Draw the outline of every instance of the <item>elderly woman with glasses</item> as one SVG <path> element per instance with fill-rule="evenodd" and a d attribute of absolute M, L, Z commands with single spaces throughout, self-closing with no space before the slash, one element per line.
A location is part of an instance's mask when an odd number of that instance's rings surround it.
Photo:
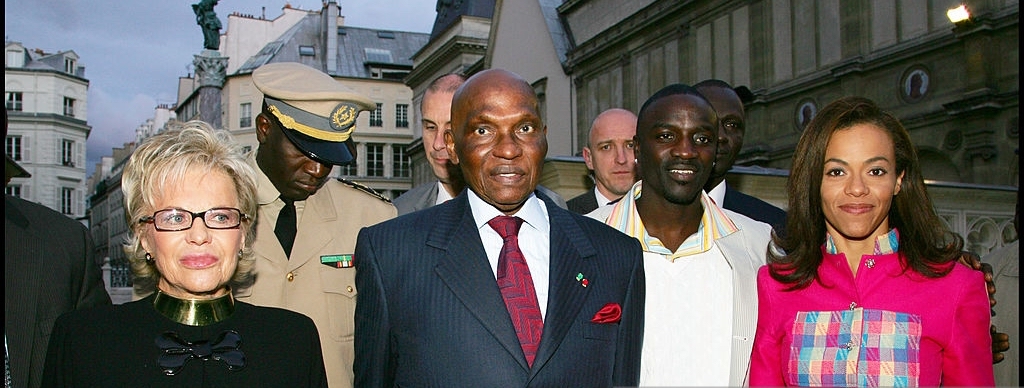
<path fill-rule="evenodd" d="M 231 286 L 249 283 L 254 259 L 251 250 L 255 232 L 253 216 L 256 212 L 256 175 L 239 148 L 225 131 L 215 131 L 203 122 L 187 122 L 182 129 L 157 135 L 140 145 L 124 167 L 121 184 L 130 234 L 125 250 L 132 269 L 135 294 L 143 297 L 133 302 L 70 313 L 59 318 L 53 329 L 44 374 L 43 387 L 114 386 L 180 387 L 185 386 L 249 387 L 257 386 L 326 387 L 326 377 L 317 329 L 307 316 L 281 309 L 255 306 L 234 300 Z"/>

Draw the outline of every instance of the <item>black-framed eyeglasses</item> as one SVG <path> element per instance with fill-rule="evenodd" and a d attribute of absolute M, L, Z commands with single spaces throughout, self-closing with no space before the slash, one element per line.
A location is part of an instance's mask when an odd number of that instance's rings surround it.
<path fill-rule="evenodd" d="M 243 220 L 249 218 L 237 208 L 212 208 L 202 212 L 191 212 L 187 210 L 178 208 L 172 208 L 160 210 L 156 212 L 151 216 L 144 217 L 139 220 L 140 223 L 152 223 L 157 231 L 177 231 L 188 230 L 193 226 L 195 219 L 202 219 L 208 229 L 231 229 L 238 228 Z"/>

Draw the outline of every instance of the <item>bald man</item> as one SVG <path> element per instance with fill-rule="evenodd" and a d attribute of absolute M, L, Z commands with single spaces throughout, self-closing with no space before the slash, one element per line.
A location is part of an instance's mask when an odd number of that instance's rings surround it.
<path fill-rule="evenodd" d="M 604 387 L 637 385 L 643 321 L 644 274 L 639 243 L 625 234 L 562 208 L 537 189 L 547 149 L 546 128 L 540 116 L 537 97 L 529 83 L 514 73 L 498 69 L 482 70 L 464 83 L 454 95 L 451 130 L 444 135 L 452 162 L 458 165 L 468 187 L 452 200 L 361 230 L 356 247 L 358 302 L 356 309 L 356 387 L 420 386 L 425 387 Z"/>
<path fill-rule="evenodd" d="M 637 116 L 629 110 L 618 108 L 611 108 L 598 115 L 593 122 L 589 133 L 588 144 L 583 150 L 583 157 L 595 184 L 594 189 L 571 199 L 567 202 L 569 210 L 582 214 L 587 214 L 600 206 L 616 202 L 628 191 L 635 181 L 636 176 L 633 138 L 636 132 Z"/>

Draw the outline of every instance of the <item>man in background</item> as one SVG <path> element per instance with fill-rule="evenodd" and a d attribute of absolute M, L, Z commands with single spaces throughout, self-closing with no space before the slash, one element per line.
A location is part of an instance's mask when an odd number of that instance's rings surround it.
<path fill-rule="evenodd" d="M 583 157 L 587 167 L 591 170 L 595 186 L 592 190 L 571 199 L 567 202 L 569 210 L 585 215 L 600 206 L 613 203 L 621 198 L 635 182 L 636 176 L 633 138 L 636 132 L 636 115 L 626 109 L 612 108 L 600 113 L 593 121 L 588 138 L 588 144 L 583 150 Z"/>
<path fill-rule="evenodd" d="M 753 96 L 749 89 L 743 86 L 736 88 L 721 80 L 710 79 L 697 83 L 694 87 L 711 103 L 719 118 L 718 149 L 712 173 L 704 188 L 711 198 L 722 207 L 744 215 L 758 221 L 769 223 L 777 233 L 784 233 L 786 216 L 785 211 L 762 200 L 738 191 L 728 186 L 725 179 L 728 172 L 732 167 L 742 147 L 746 128 L 744 102 L 748 102 Z"/>
<path fill-rule="evenodd" d="M 443 203 L 458 195 L 465 186 L 461 172 L 451 161 L 444 140 L 444 132 L 451 129 L 451 109 L 453 96 L 457 88 L 465 82 L 466 76 L 456 73 L 448 73 L 437 78 L 429 84 L 421 101 L 422 132 L 422 142 L 428 163 L 437 180 L 417 186 L 395 199 L 394 204 L 398 211 L 398 215 L 402 215 Z M 567 206 L 563 198 L 556 193 L 542 186 L 536 188 L 552 199 L 563 209 Z"/>
<path fill-rule="evenodd" d="M 102 305 L 111 305 L 111 300 L 105 288 L 99 263 L 95 259 L 94 245 L 88 229 L 80 223 L 47 207 L 5 194 L 5 245 L 5 387 L 32 388 L 40 386 L 45 358 L 54 321 L 65 312 Z M 32 176 L 7 154 L 5 166 L 5 186 L 12 178 Z M 4 134 L 6 139 L 8 121 L 6 108 L 3 115 Z"/>
<path fill-rule="evenodd" d="M 458 195 L 462 190 L 464 185 L 455 166 L 450 162 L 443 135 L 451 126 L 451 106 L 453 93 L 467 79 L 462 74 L 449 73 L 439 77 L 430 83 L 421 100 L 422 142 L 427 161 L 437 180 L 418 186 L 394 199 L 394 204 L 400 215 L 409 213 L 442 203 Z"/>

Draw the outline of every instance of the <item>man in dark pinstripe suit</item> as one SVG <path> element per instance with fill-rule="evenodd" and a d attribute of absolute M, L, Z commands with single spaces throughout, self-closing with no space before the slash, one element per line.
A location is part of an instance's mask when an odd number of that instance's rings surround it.
<path fill-rule="evenodd" d="M 355 314 L 355 387 L 414 386 L 435 387 L 591 387 L 632 386 L 638 384 L 645 284 L 639 242 L 609 227 L 560 207 L 536 188 L 547 149 L 546 132 L 532 86 L 517 75 L 497 68 L 475 74 L 455 92 L 452 113 L 452 129 L 444 135 L 452 161 L 460 167 L 469 188 L 450 201 L 362 229 L 356 242 L 356 283 L 359 294 Z M 512 260 L 513 255 L 522 265 L 506 272 L 529 273 L 507 285 L 501 258 Z M 506 230 L 491 224 L 514 220 L 522 224 L 515 238 Z"/>
<path fill-rule="evenodd" d="M 49 208 L 5 194 L 5 325 L 6 355 L 9 368 L 10 387 L 39 387 L 51 329 L 56 318 L 67 311 L 112 303 L 105 289 L 100 268 L 96 261 L 91 236 L 85 226 Z M 13 177 L 30 177 L 29 173 L 7 156 L 5 167 L 5 186 Z M 7 131 L 7 114 L 5 109 L 3 119 L 5 139 Z"/>

